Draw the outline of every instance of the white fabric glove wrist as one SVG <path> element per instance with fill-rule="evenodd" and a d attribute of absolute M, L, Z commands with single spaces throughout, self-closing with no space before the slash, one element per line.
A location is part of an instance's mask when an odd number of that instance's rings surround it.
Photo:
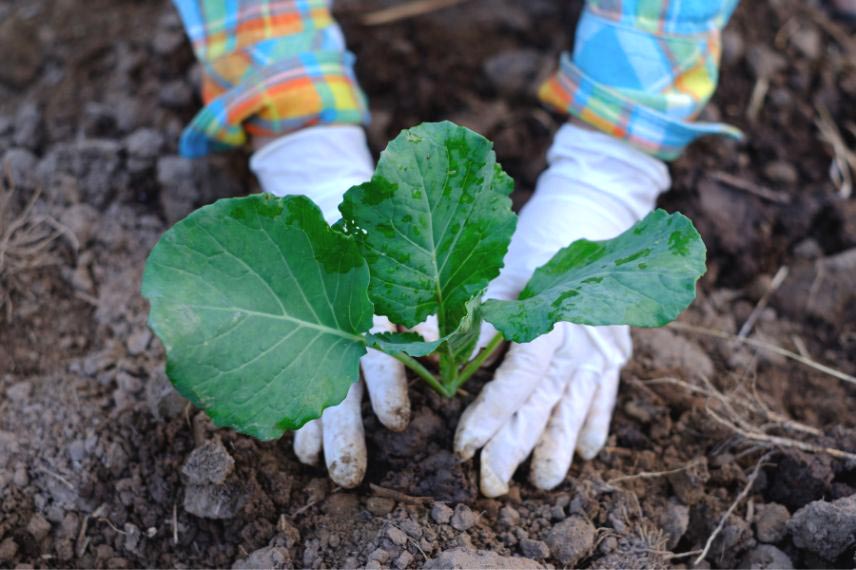
<path fill-rule="evenodd" d="M 373 173 L 373 162 L 362 127 L 351 125 L 326 125 L 308 128 L 280 137 L 254 153 L 250 161 L 250 166 L 264 191 L 278 196 L 293 195 L 305 195 L 312 199 L 321 209 L 326 221 L 331 223 L 339 219 L 338 207 L 345 192 L 352 186 L 368 181 Z"/>

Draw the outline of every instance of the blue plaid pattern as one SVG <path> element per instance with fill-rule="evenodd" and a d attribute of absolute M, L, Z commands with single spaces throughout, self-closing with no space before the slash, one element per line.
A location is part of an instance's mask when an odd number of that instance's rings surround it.
<path fill-rule="evenodd" d="M 665 159 L 676 158 L 686 145 L 701 136 L 713 134 L 741 138 L 740 131 L 728 125 L 692 122 L 710 98 L 717 84 L 721 41 L 720 34 L 739 0 L 588 0 L 578 25 L 573 56 L 563 54 L 558 72 L 541 87 L 539 94 L 546 103 L 571 114 L 607 133 L 625 140 L 649 153 Z"/>

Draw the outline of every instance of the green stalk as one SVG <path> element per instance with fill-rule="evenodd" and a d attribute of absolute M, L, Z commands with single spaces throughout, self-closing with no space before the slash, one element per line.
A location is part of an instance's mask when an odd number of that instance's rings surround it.
<path fill-rule="evenodd" d="M 452 395 L 456 393 L 459 388 L 477 371 L 480 369 L 483 364 L 496 350 L 504 340 L 501 334 L 497 333 L 475 358 L 468 363 L 460 372 L 454 382 L 449 386 Z"/>
<path fill-rule="evenodd" d="M 430 371 L 423 366 L 420 362 L 406 354 L 400 353 L 391 356 L 398 360 L 428 383 L 432 388 L 440 394 L 448 397 L 449 395 L 445 386 L 442 385 Z"/>
<path fill-rule="evenodd" d="M 456 392 L 448 387 L 454 385 L 457 379 L 458 373 L 458 367 L 450 351 L 447 353 L 441 353 L 439 360 L 440 379 L 443 386 L 444 386 L 446 397 L 451 397 Z"/>

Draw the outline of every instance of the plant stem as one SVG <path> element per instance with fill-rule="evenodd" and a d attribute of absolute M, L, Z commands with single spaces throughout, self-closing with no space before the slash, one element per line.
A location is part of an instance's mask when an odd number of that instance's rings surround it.
<path fill-rule="evenodd" d="M 504 340 L 501 334 L 497 333 L 475 358 L 468 363 L 460 372 L 454 382 L 449 386 L 451 389 L 451 394 L 454 394 L 462 384 L 463 385 L 476 371 L 478 371 L 486 360 L 491 356 Z"/>
<path fill-rule="evenodd" d="M 448 397 L 454 394 L 454 390 L 448 391 L 450 390 L 449 386 L 454 385 L 458 374 L 458 366 L 454 359 L 454 358 L 450 351 L 447 353 L 441 353 L 439 357 L 439 362 L 440 382 L 444 387 L 445 393 Z"/>
<path fill-rule="evenodd" d="M 428 383 L 434 390 L 443 395 L 448 397 L 449 394 L 445 386 L 440 383 L 433 374 L 414 358 L 402 353 L 391 355 L 398 360 Z"/>

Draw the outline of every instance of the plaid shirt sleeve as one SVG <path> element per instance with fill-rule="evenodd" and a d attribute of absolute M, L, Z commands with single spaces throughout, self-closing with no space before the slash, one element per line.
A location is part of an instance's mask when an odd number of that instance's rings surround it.
<path fill-rule="evenodd" d="M 716 89 L 721 45 L 721 32 L 739 0 L 587 0 L 577 30 L 573 55 L 562 54 L 559 71 L 539 88 L 539 97 L 550 106 L 571 114 L 599 130 L 626 141 L 648 153 L 667 160 L 676 158 L 690 142 L 701 136 L 712 134 L 741 138 L 740 131 L 729 125 L 693 122 Z"/>
<path fill-rule="evenodd" d="M 332 0 L 174 0 L 196 55 L 203 68 L 202 93 L 205 106 L 185 129 L 180 142 L 180 152 L 186 156 L 199 156 L 245 144 L 248 135 L 273 136 L 317 124 L 356 124 L 368 121 L 367 103 L 353 73 L 354 56 L 345 49 L 343 34 L 329 12 Z"/>

